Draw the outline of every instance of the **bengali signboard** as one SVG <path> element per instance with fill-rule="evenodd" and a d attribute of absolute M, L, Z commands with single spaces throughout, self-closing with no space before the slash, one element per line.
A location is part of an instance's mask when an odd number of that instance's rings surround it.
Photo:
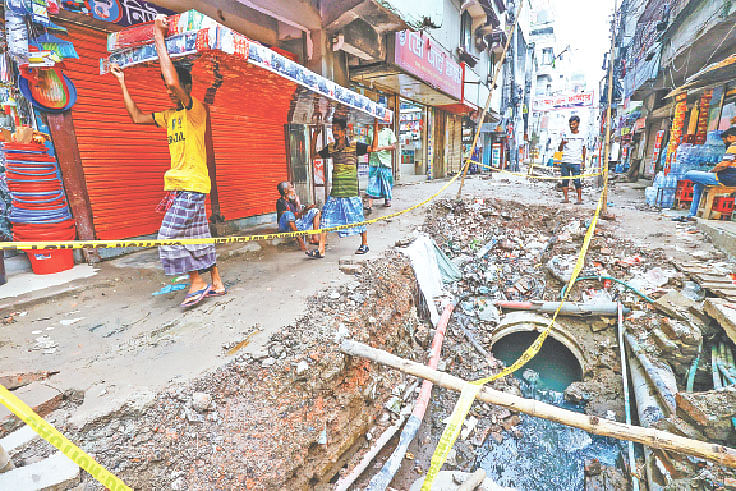
<path fill-rule="evenodd" d="M 461 66 L 454 61 L 451 54 L 446 51 L 436 42 L 426 34 L 409 30 L 396 32 L 395 47 L 395 64 L 410 73 L 416 76 L 427 84 L 455 98 L 460 99 L 462 95 L 462 84 L 463 70 Z"/>
<path fill-rule="evenodd" d="M 82 13 L 89 15 L 101 21 L 112 23 L 127 27 L 137 24 L 153 21 L 157 14 L 173 15 L 175 12 L 162 7 L 157 6 L 142 0 L 86 0 L 83 2 L 61 2 L 61 7 L 65 10 Z"/>
<path fill-rule="evenodd" d="M 566 94 L 555 96 L 534 98 L 533 105 L 533 111 L 546 111 L 566 109 L 578 107 L 589 107 L 593 105 L 594 99 L 594 92 L 580 92 L 582 93 Z"/>

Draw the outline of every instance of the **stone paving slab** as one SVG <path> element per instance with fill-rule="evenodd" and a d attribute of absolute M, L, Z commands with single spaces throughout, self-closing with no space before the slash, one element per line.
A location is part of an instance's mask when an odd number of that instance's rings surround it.
<path fill-rule="evenodd" d="M 59 451 L 50 457 L 39 462 L 4 473 L 0 475 L 0 489 L 5 490 L 33 491 L 48 490 L 63 490 L 78 484 L 80 480 L 79 467 Z"/>

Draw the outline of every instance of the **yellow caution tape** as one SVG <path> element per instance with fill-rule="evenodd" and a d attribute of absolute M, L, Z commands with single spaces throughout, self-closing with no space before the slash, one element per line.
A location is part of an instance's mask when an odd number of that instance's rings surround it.
<path fill-rule="evenodd" d="M 135 247 L 142 248 L 148 248 L 166 245 L 230 244 L 283 238 L 294 238 L 306 235 L 314 235 L 329 232 L 349 229 L 359 226 L 372 224 L 385 220 L 389 220 L 412 211 L 429 203 L 442 193 L 459 178 L 461 174 L 457 174 L 438 191 L 422 201 L 405 209 L 376 218 L 327 228 L 270 234 L 261 234 L 238 237 L 226 237 L 187 239 L 160 239 L 138 240 L 97 240 L 53 242 L 49 241 L 39 242 L 0 242 L 0 250 L 5 249 L 32 250 L 55 249 L 111 248 Z"/>
<path fill-rule="evenodd" d="M 108 471 L 87 454 L 76 446 L 51 425 L 35 413 L 32 409 L 16 396 L 9 391 L 4 386 L 0 385 L 0 401 L 5 407 L 28 425 L 45 440 L 58 449 L 66 456 L 104 486 L 113 491 L 124 490 L 133 491 L 123 481 Z"/>
<path fill-rule="evenodd" d="M 511 175 L 519 176 L 531 179 L 548 180 L 567 180 L 585 178 L 599 176 L 604 174 L 601 173 L 590 173 L 578 175 L 570 176 L 546 176 L 524 173 L 517 173 L 509 171 L 503 169 L 499 169 L 480 163 L 476 161 L 471 161 L 476 163 L 480 167 Z M 539 167 L 538 165 L 533 167 Z"/>
<path fill-rule="evenodd" d="M 587 231 L 574 268 L 563 297 L 548 325 L 532 344 L 514 363 L 497 374 L 475 381 L 471 382 L 464 388 L 434 453 L 431 459 L 431 464 L 422 486 L 421 491 L 430 491 L 435 478 L 440 471 L 450 450 L 455 442 L 472 403 L 480 390 L 485 384 L 506 376 L 521 368 L 538 353 L 551 330 L 578 277 L 584 266 L 585 257 L 597 223 L 603 203 L 604 192 L 599 198 L 595 212 Z"/>

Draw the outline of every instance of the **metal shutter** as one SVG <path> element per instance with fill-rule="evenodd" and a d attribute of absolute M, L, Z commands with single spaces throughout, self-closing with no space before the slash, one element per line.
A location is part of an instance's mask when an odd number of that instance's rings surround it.
<path fill-rule="evenodd" d="M 163 195 L 163 175 L 170 166 L 170 158 L 164 130 L 147 125 L 134 125 L 125 111 L 119 86 L 112 75 L 99 76 L 99 59 L 106 55 L 106 33 L 83 27 L 66 25 L 81 59 L 66 63 L 65 74 L 74 81 L 79 98 L 73 109 L 74 124 L 87 183 L 97 236 L 101 239 L 124 238 L 156 233 L 163 217 L 154 210 Z M 221 213 L 228 220 L 273 212 L 277 198 L 276 183 L 287 179 L 287 164 L 285 130 L 295 85 L 263 69 L 244 63 L 232 69 L 220 69 L 225 81 L 218 90 L 211 110 L 212 130 Z M 135 101 L 144 113 L 171 107 L 157 66 L 137 66 L 126 69 L 126 83 Z M 201 100 L 214 79 L 210 68 L 195 63 L 193 95 Z"/>
<path fill-rule="evenodd" d="M 162 217 L 154 211 L 163 194 L 163 174 L 170 166 L 169 152 L 164 130 L 146 125 L 133 125 L 125 109 L 119 85 L 112 75 L 99 75 L 99 59 L 106 55 L 106 33 L 66 23 L 70 38 L 81 58 L 66 61 L 64 72 L 74 83 L 78 93 L 78 100 L 72 110 L 73 120 L 89 194 L 96 233 L 99 239 L 119 239 L 154 233 L 159 229 Z M 160 72 L 151 67 L 134 67 L 126 70 L 126 80 L 129 90 L 143 112 L 159 110 L 172 106 L 160 79 Z"/>
<path fill-rule="evenodd" d="M 276 184 L 288 179 L 286 147 L 286 125 L 296 85 L 279 76 L 253 65 L 241 64 L 234 69 L 220 68 L 225 82 L 218 90 L 211 109 L 212 131 L 221 214 L 228 220 L 274 212 L 277 195 Z"/>

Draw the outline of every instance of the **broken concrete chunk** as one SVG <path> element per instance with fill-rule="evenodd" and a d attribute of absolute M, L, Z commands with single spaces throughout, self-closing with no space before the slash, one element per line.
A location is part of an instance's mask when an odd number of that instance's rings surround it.
<path fill-rule="evenodd" d="M 673 353 L 679 351 L 679 346 L 667 336 L 663 333 L 662 329 L 656 328 L 652 330 L 652 335 L 656 344 L 664 351 L 669 353 Z"/>
<path fill-rule="evenodd" d="M 697 429 L 702 432 L 710 439 L 717 440 L 722 442 L 728 439 L 732 429 L 731 417 L 736 416 L 736 387 L 728 387 L 723 389 L 696 393 L 677 393 L 676 399 L 678 415 L 697 424 Z"/>
<path fill-rule="evenodd" d="M 80 480 L 79 467 L 68 458 L 60 452 L 56 452 L 52 456 L 35 463 L 0 474 L 0 489 L 17 490 L 68 489 L 78 484 Z"/>
<path fill-rule="evenodd" d="M 663 313 L 671 317 L 681 320 L 692 320 L 694 319 L 703 320 L 703 308 L 698 303 L 675 290 L 670 290 L 666 294 L 655 301 L 653 305 Z"/>
<path fill-rule="evenodd" d="M 722 299 L 709 298 L 705 302 L 704 308 L 706 313 L 717 321 L 721 326 L 731 340 L 731 341 L 736 343 L 736 304 L 728 302 Z"/>
<path fill-rule="evenodd" d="M 212 397 L 210 394 L 198 392 L 192 395 L 192 405 L 195 410 L 199 412 L 203 412 L 208 411 L 211 407 L 212 401 Z"/>
<path fill-rule="evenodd" d="M 38 414 L 43 417 L 59 407 L 64 398 L 64 394 L 57 389 L 41 382 L 34 382 L 15 391 L 15 395 L 28 405 Z M 12 414 L 5 406 L 0 406 L 0 423 L 9 431 L 15 428 L 6 425 Z"/>
<path fill-rule="evenodd" d="M 33 382 L 44 380 L 59 372 L 53 372 L 43 371 L 41 372 L 21 372 L 17 373 L 5 372 L 0 373 L 0 384 L 7 388 L 9 390 L 14 390 L 20 387 L 25 386 Z"/>

